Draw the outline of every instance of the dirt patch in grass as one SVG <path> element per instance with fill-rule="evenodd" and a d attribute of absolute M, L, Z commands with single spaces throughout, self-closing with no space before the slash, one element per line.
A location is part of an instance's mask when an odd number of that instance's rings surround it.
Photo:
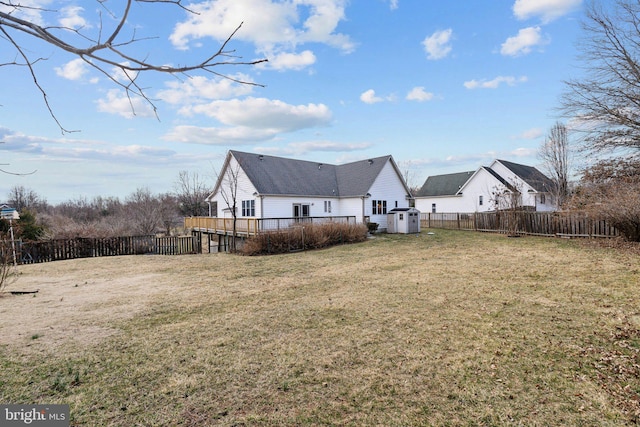
<path fill-rule="evenodd" d="M 111 258 L 77 260 L 20 266 L 20 279 L 11 284 L 0 299 L 0 334 L 3 344 L 22 352 L 55 352 L 72 343 L 74 347 L 84 347 L 97 344 L 109 336 L 119 333 L 118 322 L 135 316 L 145 309 L 154 297 L 168 290 L 166 284 L 161 281 L 162 275 L 154 271 L 164 260 L 145 257 L 115 257 Z M 25 291 L 39 291 L 32 294 L 12 295 L 10 291 Z"/>
<path fill-rule="evenodd" d="M 28 266 L 14 288 L 40 288 L 38 295 L 0 298 L 0 315 L 9 321 L 0 326 L 0 401 L 70 403 L 73 425 L 605 425 L 621 425 L 635 423 L 640 384 L 637 366 L 640 297 L 637 292 L 639 255 L 557 239 L 531 238 L 510 239 L 496 235 L 435 230 L 435 235 L 379 235 L 367 242 L 310 252 L 264 257 L 241 257 L 224 254 L 174 257 L 143 256 L 96 259 Z"/>

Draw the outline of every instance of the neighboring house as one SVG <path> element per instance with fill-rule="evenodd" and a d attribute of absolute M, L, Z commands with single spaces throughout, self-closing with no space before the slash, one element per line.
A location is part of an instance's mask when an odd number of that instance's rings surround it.
<path fill-rule="evenodd" d="M 8 205 L 3 203 L 4 204 L 0 204 L 0 218 L 3 219 L 14 219 L 16 220 L 20 218 L 19 214 L 16 209 L 13 208 Z"/>
<path fill-rule="evenodd" d="M 551 191 L 553 184 L 551 180 L 534 167 L 519 164 L 502 160 L 494 160 L 489 167 L 483 166 L 474 171 L 449 174 L 428 177 L 421 189 L 415 195 L 415 207 L 422 212 L 455 212 L 468 213 L 489 211 L 514 207 L 515 201 L 509 195 L 517 194 L 517 206 L 525 209 L 539 211 L 553 211 L 557 209 L 555 202 L 552 198 Z"/>
<path fill-rule="evenodd" d="M 397 208 L 409 207 L 410 191 L 391 155 L 339 165 L 299 160 L 231 150 L 227 155 L 213 192 L 206 199 L 210 207 L 210 217 L 232 217 L 231 209 L 234 192 L 236 203 L 236 214 L 238 218 L 279 218 L 353 216 L 357 222 L 374 222 L 379 224 L 379 230 L 387 229 L 387 212 Z"/>

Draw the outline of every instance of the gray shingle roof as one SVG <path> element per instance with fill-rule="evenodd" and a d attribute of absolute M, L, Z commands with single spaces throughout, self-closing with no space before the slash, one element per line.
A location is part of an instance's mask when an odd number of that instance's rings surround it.
<path fill-rule="evenodd" d="M 375 179 L 391 156 L 386 156 L 340 165 L 336 165 L 243 152 L 232 150 L 230 152 L 240 165 L 260 194 L 265 195 L 286 195 L 309 196 L 343 197 L 364 195 L 371 187 Z"/>
<path fill-rule="evenodd" d="M 417 197 L 427 197 L 440 196 L 455 195 L 460 189 L 471 177 L 475 171 L 463 172 L 433 176 L 429 176 L 419 191 L 414 195 Z"/>
<path fill-rule="evenodd" d="M 549 178 L 534 167 L 524 165 L 502 160 L 496 160 L 517 175 L 538 192 L 549 192 L 553 187 L 553 183 Z"/>

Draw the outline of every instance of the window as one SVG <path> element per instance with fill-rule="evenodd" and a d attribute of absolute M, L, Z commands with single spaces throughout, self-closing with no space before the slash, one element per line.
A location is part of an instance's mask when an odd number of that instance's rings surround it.
<path fill-rule="evenodd" d="M 243 200 L 242 203 L 242 216 L 245 217 L 255 217 L 255 200 Z"/>
<path fill-rule="evenodd" d="M 436 213 L 436 204 L 434 203 L 432 203 L 432 205 L 431 209 L 432 213 Z"/>
<path fill-rule="evenodd" d="M 331 213 L 331 201 L 324 201 L 324 212 L 327 213 Z"/>
<path fill-rule="evenodd" d="M 479 198 L 479 206 L 482 206 L 483 204 L 483 195 L 480 195 Z"/>
<path fill-rule="evenodd" d="M 399 216 L 399 221 L 403 221 L 404 219 L 404 217 L 402 213 L 400 213 Z"/>
<path fill-rule="evenodd" d="M 293 204 L 293 217 L 309 217 L 310 215 L 310 205 L 308 204 Z"/>
<path fill-rule="evenodd" d="M 540 194 L 540 204 L 545 204 L 546 201 L 545 194 Z"/>
<path fill-rule="evenodd" d="M 372 214 L 375 215 L 386 214 L 387 212 L 387 201 L 385 200 L 372 200 Z"/>

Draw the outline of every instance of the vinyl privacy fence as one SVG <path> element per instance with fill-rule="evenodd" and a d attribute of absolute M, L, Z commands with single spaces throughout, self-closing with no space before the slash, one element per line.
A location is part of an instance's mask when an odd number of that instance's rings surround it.
<path fill-rule="evenodd" d="M 507 211 L 497 212 L 467 213 L 421 213 L 422 227 L 481 231 L 532 235 L 570 237 L 616 237 L 620 235 L 618 231 L 604 220 L 591 217 L 583 213 Z"/>

